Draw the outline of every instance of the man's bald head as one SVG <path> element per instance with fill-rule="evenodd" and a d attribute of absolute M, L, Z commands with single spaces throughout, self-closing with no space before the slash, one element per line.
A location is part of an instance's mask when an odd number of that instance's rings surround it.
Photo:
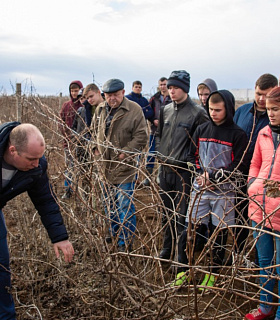
<path fill-rule="evenodd" d="M 9 138 L 9 143 L 4 153 L 4 161 L 19 170 L 24 171 L 28 171 L 35 168 L 39 166 L 39 160 L 43 157 L 45 150 L 45 142 L 43 137 L 41 133 L 37 127 L 31 124 L 22 124 L 12 129 Z"/>
<path fill-rule="evenodd" d="M 28 151 L 28 145 L 29 147 L 30 142 L 35 142 L 37 146 L 45 147 L 45 143 L 44 138 L 41 133 L 39 129 L 35 126 L 31 124 L 27 123 L 23 124 L 21 124 L 16 127 L 11 131 L 9 139 L 10 145 L 14 146 L 18 152 L 24 152 Z"/>

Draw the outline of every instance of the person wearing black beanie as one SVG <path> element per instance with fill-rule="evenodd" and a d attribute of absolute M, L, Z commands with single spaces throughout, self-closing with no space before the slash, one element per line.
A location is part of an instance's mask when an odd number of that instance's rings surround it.
<path fill-rule="evenodd" d="M 162 259 L 167 259 L 174 258 L 173 254 L 178 237 L 184 228 L 191 183 L 191 175 L 187 165 L 187 156 L 191 142 L 191 137 L 198 125 L 209 120 L 207 115 L 204 109 L 194 103 L 189 96 L 190 82 L 190 74 L 184 70 L 178 70 L 171 73 L 167 83 L 168 91 L 172 102 L 162 107 L 160 111 L 159 122 L 156 134 L 156 149 L 161 168 L 159 177 L 161 191 L 161 197 L 165 207 L 163 214 L 163 224 L 165 231 L 163 242 L 163 247 L 159 256 Z"/>

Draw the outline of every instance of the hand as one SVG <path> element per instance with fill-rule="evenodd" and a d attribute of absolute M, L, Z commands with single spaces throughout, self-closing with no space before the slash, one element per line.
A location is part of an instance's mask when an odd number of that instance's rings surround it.
<path fill-rule="evenodd" d="M 100 154 L 99 150 L 96 148 L 94 150 L 94 154 L 95 156 L 99 156 Z"/>
<path fill-rule="evenodd" d="M 154 125 L 157 126 L 158 126 L 159 122 L 159 120 L 155 119 L 153 122 Z"/>
<path fill-rule="evenodd" d="M 125 159 L 125 155 L 126 154 L 123 153 L 119 154 L 118 158 L 120 159 L 118 160 L 122 160 L 121 161 Z"/>
<path fill-rule="evenodd" d="M 65 262 L 71 262 L 74 254 L 74 250 L 72 244 L 67 240 L 63 240 L 65 241 L 61 241 L 54 244 L 54 250 L 57 258 L 59 258 L 60 255 L 59 250 L 63 251 L 64 257 Z"/>
<path fill-rule="evenodd" d="M 211 185 L 212 184 L 210 180 L 209 181 L 209 176 L 208 172 L 204 172 L 204 173 L 196 178 L 196 180 L 199 186 L 202 187 L 207 187 Z M 214 190 L 215 189 L 214 187 L 210 187 L 210 190 Z"/>

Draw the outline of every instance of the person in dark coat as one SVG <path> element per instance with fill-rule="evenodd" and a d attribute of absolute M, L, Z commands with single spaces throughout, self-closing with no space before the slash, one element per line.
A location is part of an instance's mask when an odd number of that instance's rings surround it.
<path fill-rule="evenodd" d="M 12 296 L 10 293 L 11 281 L 11 275 L 9 261 L 9 253 L 7 241 L 7 231 L 4 216 L 2 210 L 5 206 L 7 202 L 23 192 L 27 191 L 29 196 L 38 212 L 40 214 L 41 220 L 48 233 L 50 239 L 54 246 L 54 250 L 57 257 L 59 257 L 59 249 L 63 252 L 65 261 L 70 263 L 74 254 L 74 249 L 68 239 L 68 235 L 61 215 L 59 207 L 53 195 L 47 173 L 47 162 L 44 156 L 45 146 L 44 138 L 38 128 L 31 124 L 21 124 L 18 122 L 3 123 L 0 127 L 0 160 L 1 168 L 0 175 L 1 179 L 0 190 L 0 319 L 8 319 L 12 320 L 16 319 L 15 308 Z"/>
<path fill-rule="evenodd" d="M 192 141 L 192 136 L 197 126 L 209 120 L 205 110 L 193 102 L 189 95 L 190 81 L 190 74 L 184 70 L 172 71 L 167 83 L 168 90 L 172 103 L 161 107 L 156 135 L 156 144 L 157 158 L 161 165 L 160 175 L 159 176 L 161 192 L 161 198 L 164 204 L 163 219 L 163 225 L 165 228 L 163 243 L 163 247 L 158 256 L 162 259 L 167 259 L 174 258 L 174 253 L 176 244 L 178 237 L 184 229 L 185 220 L 188 204 L 191 182 L 191 174 L 188 168 L 187 161 L 187 157 Z"/>

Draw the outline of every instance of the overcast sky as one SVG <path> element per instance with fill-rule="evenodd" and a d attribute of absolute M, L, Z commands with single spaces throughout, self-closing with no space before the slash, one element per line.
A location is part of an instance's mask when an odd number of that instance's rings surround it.
<path fill-rule="evenodd" d="M 280 77 L 280 56 L 279 23 L 280 1 L 276 0 L 115 0 L 50 0 L 46 1 L 32 0 L 1 1 L 0 47 L 0 92 L 12 93 L 16 82 L 22 82 L 24 90 L 29 91 L 31 82 L 39 95 L 49 95 L 68 94 L 69 83 L 73 80 L 81 80 L 84 86 L 92 82 L 92 73 L 97 83 L 101 85 L 110 78 L 119 78 L 124 81 L 127 94 L 131 89 L 132 80 L 142 80 L 144 93 L 154 93 L 158 80 L 162 75 L 168 77 L 173 70 L 185 69 L 191 76 L 191 95 L 195 97 L 197 85 L 206 78 L 214 78 L 220 89 L 253 88 L 256 80 L 261 74 L 268 72 Z"/>

